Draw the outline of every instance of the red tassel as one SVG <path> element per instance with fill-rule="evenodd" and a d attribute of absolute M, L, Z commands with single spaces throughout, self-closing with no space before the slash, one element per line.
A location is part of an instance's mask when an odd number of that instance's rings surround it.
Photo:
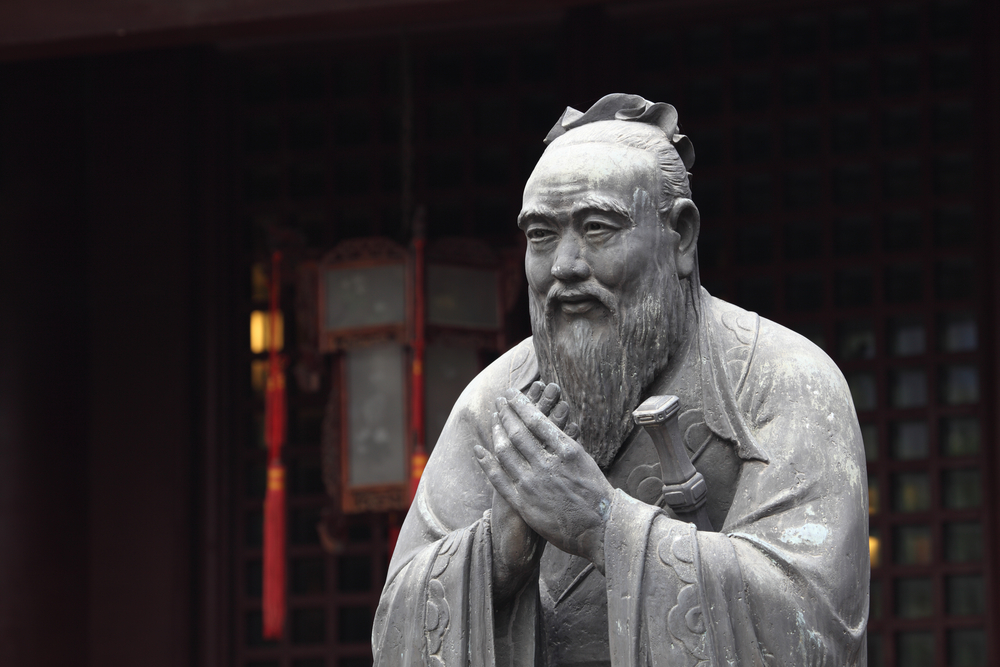
<path fill-rule="evenodd" d="M 263 637 L 270 639 L 281 639 L 283 632 L 286 603 L 285 594 L 286 567 L 285 550 L 286 516 L 285 471 L 281 461 L 272 461 L 268 468 L 268 480 L 264 514 L 263 592 Z"/>
<path fill-rule="evenodd" d="M 285 553 L 286 531 L 286 508 L 285 471 L 280 456 L 286 433 L 286 395 L 282 361 L 277 348 L 277 326 L 279 309 L 280 271 L 281 253 L 274 252 L 270 294 L 269 370 L 265 400 L 265 437 L 268 448 L 268 466 L 267 491 L 264 504 L 263 557 L 263 637 L 269 639 L 280 639 L 283 635 L 286 607 L 286 564 Z"/>

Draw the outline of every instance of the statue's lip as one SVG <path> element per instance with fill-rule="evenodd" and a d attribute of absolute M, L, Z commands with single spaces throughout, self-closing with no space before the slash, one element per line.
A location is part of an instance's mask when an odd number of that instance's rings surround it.
<path fill-rule="evenodd" d="M 559 301 L 566 302 L 577 302 L 589 300 L 597 300 L 594 296 L 589 294 L 576 292 L 565 292 L 557 295 L 556 297 Z"/>
<path fill-rule="evenodd" d="M 559 302 L 562 312 L 577 314 L 586 312 L 601 304 L 601 301 L 594 296 L 589 294 L 576 292 L 568 292 L 559 294 L 555 298 Z"/>

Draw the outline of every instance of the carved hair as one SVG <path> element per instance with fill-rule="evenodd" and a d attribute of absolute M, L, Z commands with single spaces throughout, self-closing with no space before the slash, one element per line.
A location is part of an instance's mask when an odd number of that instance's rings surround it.
<path fill-rule="evenodd" d="M 661 174 L 661 200 L 658 209 L 661 214 L 667 213 L 676 197 L 691 198 L 689 172 L 695 161 L 694 147 L 689 138 L 678 132 L 678 115 L 674 106 L 664 103 L 653 103 L 637 95 L 615 93 L 603 97 L 584 113 L 568 107 L 543 141 L 548 145 L 557 141 L 560 145 L 599 141 L 619 144 L 655 153 Z"/>
<path fill-rule="evenodd" d="M 596 142 L 610 143 L 652 152 L 655 156 L 660 170 L 660 184 L 661 190 L 657 209 L 661 216 L 668 214 L 675 197 L 692 198 L 688 172 L 675 146 L 667 139 L 666 135 L 655 126 L 639 123 L 611 120 L 591 123 L 576 128 L 562 135 L 550 144 L 562 146 Z"/>

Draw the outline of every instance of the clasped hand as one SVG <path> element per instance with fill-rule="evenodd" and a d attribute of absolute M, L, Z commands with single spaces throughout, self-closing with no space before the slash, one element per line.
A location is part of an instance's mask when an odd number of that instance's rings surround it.
<path fill-rule="evenodd" d="M 602 573 L 604 569 L 604 529 L 614 490 L 592 457 L 529 398 L 517 390 L 509 390 L 498 400 L 493 426 L 493 453 L 479 446 L 474 447 L 477 459 L 495 489 L 539 536 L 562 550 L 589 559 Z M 561 421 L 566 418 L 557 405 L 553 417 Z M 545 394 L 557 393 L 559 388 L 550 384 Z M 506 529 L 497 525 L 493 531 Z"/>

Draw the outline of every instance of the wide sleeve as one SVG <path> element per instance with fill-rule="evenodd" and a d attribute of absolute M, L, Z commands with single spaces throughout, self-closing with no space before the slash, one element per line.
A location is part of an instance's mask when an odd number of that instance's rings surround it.
<path fill-rule="evenodd" d="M 612 659 L 616 667 L 647 665 L 789 665 L 866 665 L 865 631 L 868 611 L 869 559 L 867 536 L 867 488 L 860 432 L 849 392 L 838 369 L 818 350 L 788 332 L 777 332 L 761 349 L 740 398 L 741 409 L 769 461 L 744 461 L 733 503 L 721 532 L 700 531 L 618 491 L 613 501 L 607 525 L 605 546 Z"/>
<path fill-rule="evenodd" d="M 372 640 L 375 666 L 437 665 L 441 667 L 493 667 L 497 665 L 530 665 L 534 659 L 537 618 L 537 576 L 504 605 L 496 606 L 492 596 L 492 545 L 490 512 L 493 490 L 474 457 L 473 446 L 478 445 L 493 449 L 489 429 L 493 400 L 509 386 L 519 385 L 534 371 L 529 339 L 496 361 L 469 385 L 457 402 L 428 461 L 413 503 L 401 530 L 373 625 Z"/>

